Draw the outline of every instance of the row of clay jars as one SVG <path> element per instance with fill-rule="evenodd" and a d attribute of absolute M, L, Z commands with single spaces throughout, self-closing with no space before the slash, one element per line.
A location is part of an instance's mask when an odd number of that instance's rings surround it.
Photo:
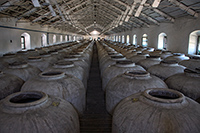
<path fill-rule="evenodd" d="M 52 132 L 57 133 L 79 133 L 80 131 L 79 120 L 78 115 L 76 111 L 72 105 L 68 102 L 67 101 L 60 98 L 45 94 L 46 93 L 35 91 L 29 91 L 27 92 L 21 92 L 15 93 L 11 95 L 0 101 L 0 132 L 3 133 L 29 133 L 33 132 L 42 133 L 48 133 Z"/>
<path fill-rule="evenodd" d="M 131 132 L 140 133 L 138 132 L 144 133 L 148 132 L 149 133 L 158 133 L 162 132 L 171 133 L 199 133 L 200 131 L 199 122 L 200 124 L 200 107 L 198 103 L 191 99 L 185 96 L 181 93 L 177 91 L 169 89 L 160 89 L 148 89 L 144 91 L 134 94 L 122 100 L 116 107 L 113 114 L 112 125 L 112 133 L 133 133 Z"/>
<path fill-rule="evenodd" d="M 106 107 L 107 111 L 111 114 L 113 113 L 114 109 L 119 102 L 125 98 L 131 95 L 145 90 L 149 88 L 167 88 L 167 86 L 164 81 L 155 76 L 151 75 L 148 72 L 144 71 L 136 70 L 134 71 L 126 71 L 126 72 L 115 77 L 110 80 L 107 85 L 105 91 L 106 89 Z"/>

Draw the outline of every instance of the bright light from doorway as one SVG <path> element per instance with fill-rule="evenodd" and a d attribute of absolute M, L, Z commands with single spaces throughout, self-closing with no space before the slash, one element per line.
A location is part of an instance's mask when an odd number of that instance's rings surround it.
<path fill-rule="evenodd" d="M 97 31 L 95 30 L 90 33 L 92 35 L 97 35 L 101 34 Z"/>

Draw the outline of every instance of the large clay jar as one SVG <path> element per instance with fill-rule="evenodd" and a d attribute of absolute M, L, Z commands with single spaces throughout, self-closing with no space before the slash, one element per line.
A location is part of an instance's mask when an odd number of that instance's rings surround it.
<path fill-rule="evenodd" d="M 149 54 L 139 53 L 137 55 L 133 56 L 130 58 L 129 59 L 135 63 L 139 62 L 141 60 L 147 59 L 146 58 L 148 55 Z"/>
<path fill-rule="evenodd" d="M 110 80 L 106 87 L 106 108 L 109 113 L 112 114 L 115 107 L 121 100 L 131 95 L 145 90 L 149 88 L 167 88 L 167 86 L 164 81 L 155 76 L 151 75 L 148 72 L 144 71 L 128 71 L 123 74 L 119 75 L 114 78 Z"/>
<path fill-rule="evenodd" d="M 89 76 L 89 72 L 90 68 L 87 62 L 86 62 L 82 59 L 80 59 L 77 57 L 70 55 L 68 55 L 62 58 L 64 59 L 62 60 L 67 61 L 73 61 L 76 66 L 79 66 L 83 68 L 86 74 L 87 79 Z"/>
<path fill-rule="evenodd" d="M 179 63 L 179 62 L 183 60 L 187 60 L 190 58 L 184 55 L 186 54 L 178 53 L 173 53 L 173 56 L 170 56 L 164 59 L 166 61 L 174 60 L 175 61 Z"/>
<path fill-rule="evenodd" d="M 181 93 L 177 91 L 168 89 L 148 89 L 146 91 L 134 94 L 126 98 L 119 103 L 115 109 L 113 116 L 112 129 L 112 133 L 170 133 L 199 133 L 200 131 L 199 122 L 200 124 L 200 107 L 198 103 L 191 99 L 185 96 Z"/>
<path fill-rule="evenodd" d="M 184 73 L 184 69 L 186 68 L 180 65 L 177 65 L 179 64 L 175 61 L 161 61 L 161 63 L 157 65 L 155 65 L 149 68 L 148 69 L 147 71 L 156 76 L 162 79 L 163 80 L 164 80 L 173 75 L 179 73 Z"/>
<path fill-rule="evenodd" d="M 33 57 L 28 57 L 27 62 L 29 64 L 38 68 L 42 71 L 44 71 L 48 66 L 49 68 L 50 63 L 47 61 L 46 61 L 39 56 L 31 56 Z"/>
<path fill-rule="evenodd" d="M 179 62 L 179 66 L 180 65 L 184 66 L 190 69 L 197 69 L 195 68 L 200 67 L 200 57 L 190 57 L 190 59 L 188 60 L 181 60 L 183 61 Z"/>
<path fill-rule="evenodd" d="M 67 74 L 72 75 L 76 77 L 82 81 L 84 85 L 85 88 L 87 88 L 87 78 L 85 72 L 82 67 L 74 65 L 75 64 L 71 61 L 63 61 L 61 60 L 59 61 L 52 66 L 48 67 L 45 71 L 61 71 L 66 73 Z"/>
<path fill-rule="evenodd" d="M 160 55 L 161 59 L 164 59 L 170 56 L 172 56 L 174 55 L 170 52 L 172 51 L 162 51 L 162 53 Z"/>
<path fill-rule="evenodd" d="M 200 83 L 200 71 L 197 70 L 195 71 L 187 69 L 186 70 L 185 68 L 184 73 L 176 74 L 170 77 L 165 81 L 167 84 L 169 88 L 177 90 L 181 92 L 185 95 L 195 100 L 197 100 L 200 96 L 200 91 L 199 87 Z"/>
<path fill-rule="evenodd" d="M 37 68 L 28 64 L 25 62 L 15 62 L 11 64 L 9 64 L 9 67 L 4 69 L 3 72 L 10 74 L 15 75 L 19 77 L 25 81 L 29 80 L 29 79 L 38 75 L 41 71 Z"/>
<path fill-rule="evenodd" d="M 10 53 L 6 53 L 8 54 L 4 54 L 3 57 L 3 61 L 8 63 L 12 63 L 20 61 L 24 61 L 24 59 L 20 58 L 17 56 L 15 55 L 17 54 Z"/>
<path fill-rule="evenodd" d="M 161 60 L 159 56 L 150 56 L 145 59 L 138 62 L 137 64 L 141 66 L 147 70 L 148 68 L 154 65 L 159 64 L 160 64 Z"/>
<path fill-rule="evenodd" d="M 80 132 L 79 125 L 79 121 L 78 114 L 70 103 L 62 99 L 56 97 L 50 96 L 42 92 L 32 91 L 28 92 L 21 92 L 15 93 L 7 97 L 3 100 L 0 103 L 0 132 L 3 133 L 31 133 L 35 132 L 40 133 L 78 133 Z"/>
<path fill-rule="evenodd" d="M 100 65 L 101 75 L 105 69 L 110 65 L 116 64 L 116 61 L 119 61 L 127 59 L 123 56 L 110 56 L 110 59 L 107 59 L 104 63 L 103 61 L 101 67 Z"/>
<path fill-rule="evenodd" d="M 8 74 L 6 74 L 0 71 L 0 100 L 13 93 L 17 92 L 21 90 L 21 86 L 23 85 L 24 81 L 18 77 L 14 75 Z"/>
<path fill-rule="evenodd" d="M 62 98 L 68 101 L 76 108 L 79 113 L 83 113 L 84 109 L 85 109 L 86 95 L 86 91 L 82 82 L 77 78 L 71 75 L 67 75 L 63 72 L 55 71 L 48 71 L 50 72 L 46 72 L 40 73 L 38 77 L 37 78 L 33 78 L 24 83 L 24 84 L 21 89 L 21 91 L 41 91 L 47 93 L 47 94 Z"/>
<path fill-rule="evenodd" d="M 112 65 L 111 65 L 105 69 L 105 70 L 102 75 L 102 88 L 105 92 L 105 89 L 107 84 L 110 80 L 118 75 L 122 74 L 127 71 L 140 70 L 144 70 L 144 71 L 146 70 L 142 67 L 138 65 L 134 65 L 136 64 L 129 60 L 125 60 L 123 61 L 117 61 L 116 64 Z"/>

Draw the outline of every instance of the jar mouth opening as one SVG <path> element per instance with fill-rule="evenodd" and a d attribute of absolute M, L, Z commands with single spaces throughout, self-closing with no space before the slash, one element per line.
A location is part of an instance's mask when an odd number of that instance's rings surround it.
<path fill-rule="evenodd" d="M 180 53 L 173 53 L 174 56 L 184 56 L 186 54 Z"/>
<path fill-rule="evenodd" d="M 130 60 L 124 60 L 122 61 L 116 61 L 116 64 L 123 65 L 129 65 L 135 63 Z"/>
<path fill-rule="evenodd" d="M 55 63 L 55 65 L 60 66 L 69 66 L 75 64 L 71 61 L 61 61 L 63 62 L 59 62 Z"/>
<path fill-rule="evenodd" d="M 154 101 L 165 103 L 179 103 L 183 101 L 184 96 L 183 94 L 179 92 L 174 90 L 161 88 L 156 88 L 158 89 L 149 89 L 144 92 L 144 95 L 145 97 Z"/>
<path fill-rule="evenodd" d="M 51 71 L 49 72 L 45 72 L 41 73 L 41 76 L 44 77 L 54 76 L 58 76 L 63 74 L 63 72 L 55 71 Z"/>
<path fill-rule="evenodd" d="M 165 61 L 161 61 L 161 63 L 168 64 L 175 64 L 179 63 L 175 60 L 163 60 Z"/>
<path fill-rule="evenodd" d="M 115 59 L 126 58 L 124 56 L 111 56 L 111 58 Z"/>
<path fill-rule="evenodd" d="M 4 54 L 3 57 L 11 57 L 16 56 L 16 54 L 10 53 L 6 53 L 8 54 Z"/>
<path fill-rule="evenodd" d="M 13 97 L 9 100 L 11 103 L 21 104 L 30 103 L 40 100 L 43 96 L 43 95 L 39 93 L 35 94 L 37 93 L 33 93 L 25 94 L 27 93 L 22 93 Z"/>
<path fill-rule="evenodd" d="M 26 54 L 28 52 L 26 51 L 19 51 L 16 53 L 21 54 Z"/>
<path fill-rule="evenodd" d="M 125 75 L 133 77 L 145 77 L 150 75 L 150 73 L 146 71 L 129 71 L 125 72 Z"/>
<path fill-rule="evenodd" d="M 28 60 L 37 60 L 42 58 L 40 56 L 36 56 L 34 57 L 28 57 Z"/>
<path fill-rule="evenodd" d="M 42 92 L 38 91 L 23 91 L 25 92 L 20 92 L 14 93 L 10 95 L 4 99 L 4 103 L 5 105 L 11 107 L 15 107 L 16 109 L 16 107 L 20 108 L 25 107 L 29 107 L 38 105 L 44 102 L 48 99 L 48 95 Z"/>
<path fill-rule="evenodd" d="M 199 68 L 193 69 L 195 70 L 187 68 L 183 70 L 185 71 L 183 72 L 187 73 L 196 74 L 200 74 L 200 69 Z"/>
<path fill-rule="evenodd" d="M 13 67 L 17 66 L 26 65 L 28 64 L 25 62 L 12 62 L 14 63 L 10 63 L 9 66 Z"/>
<path fill-rule="evenodd" d="M 147 58 L 160 58 L 160 56 L 147 56 Z"/>

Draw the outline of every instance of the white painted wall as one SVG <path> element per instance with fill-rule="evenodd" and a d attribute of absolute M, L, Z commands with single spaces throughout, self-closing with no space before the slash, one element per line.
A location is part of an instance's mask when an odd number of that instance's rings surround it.
<path fill-rule="evenodd" d="M 56 40 L 57 40 L 55 44 L 57 43 L 60 42 L 60 36 L 63 35 L 73 35 L 71 34 L 73 33 L 66 32 L 56 29 L 49 27 L 42 27 L 38 25 L 35 24 L 33 25 L 29 23 L 16 23 L 16 19 L 14 18 L 0 18 L 0 26 L 6 26 L 11 27 L 22 28 L 26 29 L 42 31 L 43 32 L 38 32 L 26 30 L 22 30 L 16 29 L 6 28 L 0 27 L 0 56 L 8 52 L 15 52 L 21 50 L 21 42 L 20 37 L 21 39 L 21 34 L 26 33 L 28 33 L 30 36 L 30 41 L 31 39 L 30 45 L 32 49 L 37 47 L 41 47 L 41 36 L 43 33 L 46 34 L 46 32 L 52 32 L 56 34 Z M 52 45 L 54 44 L 53 41 L 53 34 L 49 34 L 49 44 Z M 76 34 L 72 34 L 74 35 L 76 35 Z M 63 41 L 65 41 L 64 39 Z"/>
<path fill-rule="evenodd" d="M 196 19 L 193 19 L 185 17 L 184 18 L 176 19 L 174 23 L 162 23 L 158 26 L 154 25 L 149 28 L 138 28 L 131 30 L 133 31 L 128 31 L 117 34 L 112 34 L 115 35 L 121 35 L 119 36 L 126 35 L 124 36 L 130 35 L 130 40 L 132 40 L 133 35 L 136 34 L 137 36 L 137 43 L 141 45 L 141 41 L 142 35 L 146 33 L 148 36 L 148 46 L 151 47 L 157 48 L 158 42 L 158 35 L 163 32 L 166 33 L 167 36 L 168 50 L 170 50 L 173 52 L 179 52 L 187 54 L 188 52 L 189 37 L 190 33 L 196 30 L 200 30 L 200 17 Z"/>

